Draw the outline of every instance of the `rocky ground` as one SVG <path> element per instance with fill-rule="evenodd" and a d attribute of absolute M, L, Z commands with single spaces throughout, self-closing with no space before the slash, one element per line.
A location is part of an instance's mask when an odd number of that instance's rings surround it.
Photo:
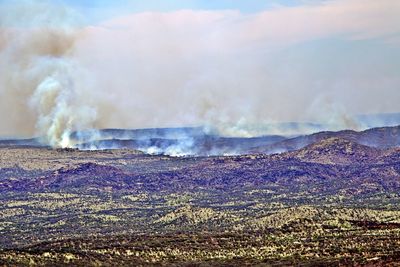
<path fill-rule="evenodd" d="M 324 265 L 376 265 L 395 266 L 400 259 L 400 149 L 395 146 L 385 147 L 369 146 L 345 136 L 327 136 L 304 147 L 285 153 L 269 155 L 260 153 L 236 156 L 188 157 L 150 156 L 134 150 L 124 149 L 96 151 L 83 151 L 72 149 L 59 150 L 32 146 L 5 145 L 0 148 L 0 265 L 71 265 L 86 266 L 95 265 L 114 266 L 161 265 L 190 266 L 301 265 L 307 266 Z"/>

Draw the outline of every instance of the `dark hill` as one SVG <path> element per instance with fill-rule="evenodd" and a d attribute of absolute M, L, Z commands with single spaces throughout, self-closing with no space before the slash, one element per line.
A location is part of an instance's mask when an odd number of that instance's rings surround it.
<path fill-rule="evenodd" d="M 356 142 L 345 139 L 335 137 L 331 137 L 305 147 L 305 148 L 289 153 L 290 156 L 305 162 L 312 162 L 326 164 L 343 164 L 345 165 L 354 163 L 355 164 L 373 162 L 376 158 L 382 154 L 381 150 L 356 143 Z"/>
<path fill-rule="evenodd" d="M 279 136 L 265 136 L 249 138 L 231 137 L 223 137 L 215 135 L 195 135 L 175 139 L 171 139 L 162 137 L 156 138 L 147 138 L 143 136 L 139 139 L 103 139 L 79 144 L 78 147 L 85 150 L 104 149 L 119 149 L 124 148 L 140 150 L 147 153 L 152 154 L 181 155 L 201 156 L 220 155 L 228 154 L 229 155 L 247 154 L 250 148 L 256 146 L 273 144 L 286 139 L 285 137 Z"/>
<path fill-rule="evenodd" d="M 254 153 L 266 153 L 268 154 L 279 153 L 287 151 L 292 151 L 300 149 L 308 145 L 330 138 L 340 138 L 349 140 L 356 143 L 372 147 L 384 149 L 397 147 L 400 146 L 400 126 L 393 127 L 388 127 L 374 128 L 359 132 L 350 130 L 347 130 L 335 132 L 330 131 L 320 132 L 314 134 L 301 136 L 284 140 L 270 145 L 255 147 L 250 150 Z"/>

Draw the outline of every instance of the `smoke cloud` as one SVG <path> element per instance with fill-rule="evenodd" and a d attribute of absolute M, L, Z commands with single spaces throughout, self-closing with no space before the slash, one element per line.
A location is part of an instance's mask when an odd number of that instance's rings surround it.
<path fill-rule="evenodd" d="M 43 138 L 45 143 L 55 147 L 67 147 L 72 145 L 69 138 L 71 132 L 92 127 L 96 117 L 95 109 L 82 100 L 82 94 L 89 84 L 85 79 L 83 72 L 70 55 L 79 34 L 79 28 L 75 21 L 75 15 L 70 11 L 59 6 L 50 5 L 50 3 L 22 1 L 18 4 L 2 6 L 1 19 L 1 61 L 0 65 L 1 104 L 2 124 L 1 128 L 14 135 L 13 129 L 18 135 L 37 135 Z M 11 118 L 6 120 L 11 112 Z"/>
<path fill-rule="evenodd" d="M 274 125 L 279 122 L 302 121 L 321 123 L 330 129 L 361 129 L 365 125 L 356 118 L 355 114 L 398 112 L 400 77 L 400 24 L 398 20 L 400 5 L 397 1 L 333 0 L 293 7 L 279 7 L 249 14 L 233 10 L 206 11 L 202 10 L 180 10 L 169 12 L 144 12 L 112 18 L 98 23 L 83 22 L 79 15 L 67 8 L 42 2 L 24 2 L 20 4 L 0 5 L 0 97 L 1 135 L 44 136 L 47 143 L 53 146 L 74 146 L 69 136 L 72 132 L 86 129 L 163 127 L 178 126 L 205 126 L 227 136 L 253 136 L 267 134 L 294 134 Z"/>

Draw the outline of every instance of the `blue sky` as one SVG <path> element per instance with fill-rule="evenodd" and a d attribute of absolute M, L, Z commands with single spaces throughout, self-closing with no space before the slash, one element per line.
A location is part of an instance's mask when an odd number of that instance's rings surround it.
<path fill-rule="evenodd" d="M 60 0 L 67 5 L 83 13 L 89 21 L 101 21 L 115 16 L 148 11 L 157 11 L 166 12 L 184 9 L 201 10 L 238 10 L 243 13 L 253 13 L 279 6 L 291 6 L 302 5 L 307 2 L 304 0 L 246 0 L 164 0 L 93 0 L 95 1 L 88 0 L 84 1 L 80 0 Z"/>
<path fill-rule="evenodd" d="M 203 9 L 207 10 L 230 9 L 235 9 L 240 10 L 243 12 L 255 12 L 278 5 L 291 6 L 300 4 L 306 1 L 294 0 L 272 0 L 268 1 L 262 0 L 248 0 L 250 1 L 242 0 L 145 0 L 147 1 L 139 0 L 98 0 L 92 1 L 70 0 L 63 0 L 63 2 L 76 7 L 83 8 L 126 8 L 132 11 L 138 12 L 143 11 L 167 11 L 181 9 Z"/>

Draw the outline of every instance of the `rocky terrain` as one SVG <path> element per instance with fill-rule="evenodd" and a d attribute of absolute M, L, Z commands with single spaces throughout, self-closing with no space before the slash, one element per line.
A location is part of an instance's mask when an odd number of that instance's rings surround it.
<path fill-rule="evenodd" d="M 374 265 L 395 266 L 400 259 L 400 168 L 399 127 L 387 127 L 358 132 L 348 131 L 319 133 L 257 146 L 258 152 L 233 156 L 204 156 L 172 157 L 165 155 L 150 155 L 131 149 L 85 151 L 76 149 L 52 149 L 31 144 L 4 143 L 0 148 L 0 247 L 0 265 L 37 265 L 48 266 L 61 265 L 146 266 L 151 265 L 198 266 L 295 265 Z M 261 153 L 274 146 L 278 146 L 286 145 L 287 152 L 276 154 Z M 295 145 L 300 139 L 302 146 Z"/>
<path fill-rule="evenodd" d="M 388 127 L 374 128 L 359 132 L 351 130 L 346 130 L 337 132 L 327 131 L 315 133 L 315 134 L 299 136 L 292 138 L 288 138 L 284 140 L 273 143 L 252 148 L 250 152 L 257 153 L 278 153 L 300 149 L 310 144 L 329 138 L 340 138 L 352 141 L 367 146 L 384 149 L 398 147 L 400 146 L 400 126 L 395 126 L 393 127 Z"/>

